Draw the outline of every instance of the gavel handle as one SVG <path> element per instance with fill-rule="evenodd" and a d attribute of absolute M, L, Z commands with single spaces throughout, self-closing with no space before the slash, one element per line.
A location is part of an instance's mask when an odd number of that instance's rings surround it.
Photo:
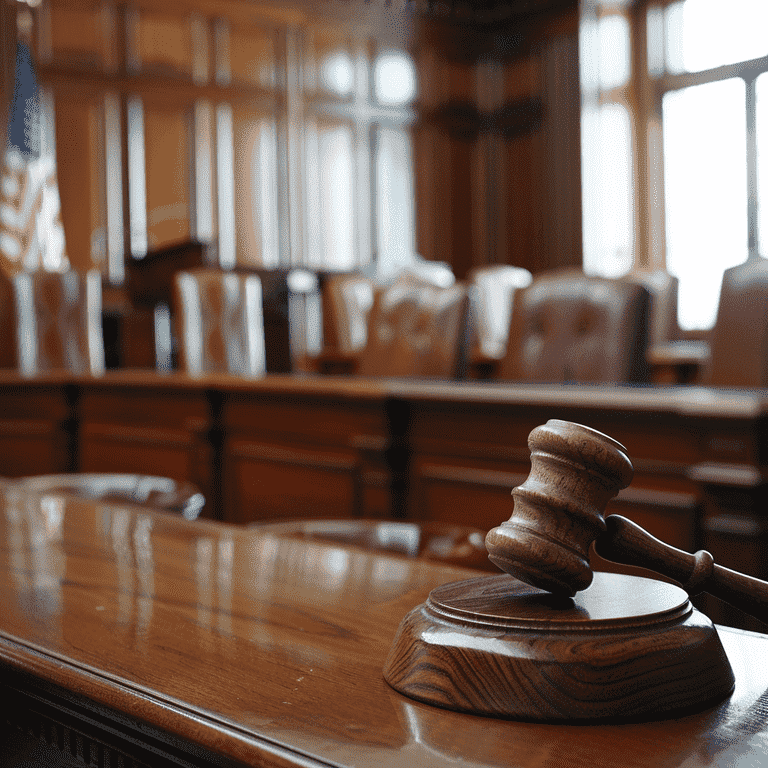
<path fill-rule="evenodd" d="M 608 530 L 595 541 L 596 552 L 603 558 L 619 563 L 644 567 L 674 579 L 692 596 L 705 591 L 737 607 L 764 622 L 768 623 L 768 583 L 715 564 L 711 554 L 703 550 L 691 555 L 659 540 L 628 519 L 618 515 L 610 515 L 605 518 Z"/>

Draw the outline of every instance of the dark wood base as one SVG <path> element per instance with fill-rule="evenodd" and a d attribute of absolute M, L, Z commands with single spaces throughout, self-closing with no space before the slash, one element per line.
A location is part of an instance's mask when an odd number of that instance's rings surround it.
<path fill-rule="evenodd" d="M 427 602 L 414 609 L 402 620 L 384 669 L 384 678 L 393 688 L 409 697 L 444 708 L 476 714 L 545 721 L 598 721 L 653 720 L 698 710 L 722 700 L 733 691 L 734 676 L 713 624 L 690 604 L 686 593 L 675 585 L 634 576 L 596 572 L 592 585 L 572 598 L 561 598 L 527 585 L 507 575 L 484 577 L 442 585 L 431 592 Z"/>

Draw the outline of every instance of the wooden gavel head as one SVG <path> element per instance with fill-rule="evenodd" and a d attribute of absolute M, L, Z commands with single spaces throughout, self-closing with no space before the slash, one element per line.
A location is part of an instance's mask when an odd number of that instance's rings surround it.
<path fill-rule="evenodd" d="M 527 583 L 560 595 L 571 596 L 589 586 L 593 578 L 589 560 L 589 548 L 593 541 L 606 530 L 604 515 L 607 503 L 632 481 L 633 467 L 623 446 L 608 436 L 585 426 L 558 420 L 549 420 L 546 425 L 537 427 L 529 434 L 528 445 L 531 451 L 531 472 L 525 482 L 512 491 L 515 502 L 512 517 L 486 534 L 486 545 L 490 560 L 507 573 Z"/>

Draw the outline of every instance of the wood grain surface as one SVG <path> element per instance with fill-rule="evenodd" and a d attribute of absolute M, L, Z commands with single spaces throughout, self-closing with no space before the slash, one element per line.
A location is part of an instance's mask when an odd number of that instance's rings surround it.
<path fill-rule="evenodd" d="M 150 725 L 181 741 L 250 765 L 425 766 L 455 764 L 608 768 L 734 765 L 737 759 L 759 764 L 768 750 L 768 639 L 750 633 L 720 630 L 736 676 L 735 694 L 713 709 L 679 719 L 620 726 L 566 726 L 513 722 L 449 712 L 404 698 L 385 683 L 381 670 L 400 619 L 439 584 L 470 577 L 470 571 L 272 536 L 205 521 L 191 523 L 141 509 L 20 494 L 8 489 L 0 503 L 0 664 L 76 693 L 92 705 Z"/>
<path fill-rule="evenodd" d="M 527 440 L 531 454 L 531 472 L 525 482 L 511 491 L 516 503 L 510 519 L 489 531 L 485 539 L 489 557 L 500 569 L 525 582 L 553 593 L 570 597 L 589 586 L 593 578 L 589 557 L 590 545 L 605 529 L 604 512 L 609 501 L 632 481 L 633 468 L 625 448 L 610 437 L 585 426 L 551 418 L 547 423 L 532 430 Z"/>
<path fill-rule="evenodd" d="M 712 623 L 692 607 L 684 591 L 674 585 L 630 575 L 597 573 L 590 587 L 571 598 L 546 592 L 506 575 L 478 578 L 443 585 L 432 591 L 426 603 L 410 612 L 401 624 L 384 668 L 385 679 L 398 691 L 418 700 L 457 711 L 549 722 L 635 721 L 673 716 L 710 706 L 730 694 L 735 680 Z"/>

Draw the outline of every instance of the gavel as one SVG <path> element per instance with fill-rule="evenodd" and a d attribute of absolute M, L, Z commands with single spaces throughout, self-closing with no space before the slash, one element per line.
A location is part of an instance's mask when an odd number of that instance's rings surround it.
<path fill-rule="evenodd" d="M 675 580 L 692 596 L 705 591 L 764 621 L 768 621 L 768 583 L 715 564 L 712 555 L 704 550 L 690 554 L 662 542 L 631 521 L 619 515 L 604 516 L 608 502 L 632 481 L 633 468 L 624 445 L 589 427 L 558 420 L 549 420 L 547 424 L 536 428 L 530 433 L 528 444 L 531 451 L 531 472 L 525 482 L 512 491 L 515 502 L 512 517 L 486 534 L 486 545 L 490 560 L 507 573 L 531 585 L 562 596 L 572 596 L 588 587 L 593 579 L 588 553 L 593 542 L 597 553 L 606 560 L 646 568 Z"/>

